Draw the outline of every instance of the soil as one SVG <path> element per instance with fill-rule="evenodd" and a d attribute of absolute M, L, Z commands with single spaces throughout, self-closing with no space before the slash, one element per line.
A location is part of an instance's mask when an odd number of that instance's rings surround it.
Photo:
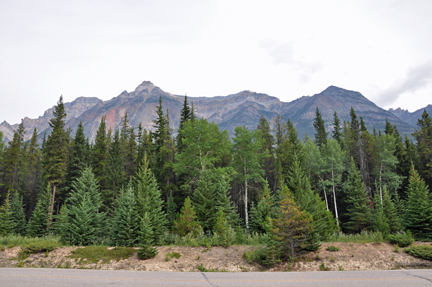
<path fill-rule="evenodd" d="M 158 255 L 154 258 L 146 260 L 140 260 L 136 253 L 127 259 L 117 261 L 113 260 L 107 264 L 102 263 L 80 264 L 74 259 L 66 257 L 75 249 L 81 247 L 59 247 L 48 253 L 39 253 L 33 254 L 23 260 L 19 260 L 20 246 L 0 251 L 0 267 L 69 268 L 79 268 L 115 270 L 176 271 L 194 272 L 203 271 L 203 267 L 208 271 L 229 272 L 268 271 L 272 272 L 283 271 L 318 271 L 322 269 L 335 271 L 350 270 L 387 270 L 391 269 L 432 268 L 432 262 L 414 257 L 404 252 L 402 247 L 399 252 L 395 252 L 393 244 L 385 243 L 323 243 L 319 251 L 306 254 L 293 264 L 285 262 L 269 269 L 257 264 L 249 264 L 242 257 L 244 252 L 252 250 L 257 247 L 248 246 L 214 247 L 208 249 L 203 247 L 167 246 L 157 247 Z M 182 254 L 180 258 L 176 258 L 166 261 L 166 253 L 175 252 Z M 325 249 L 329 246 L 339 247 L 339 251 L 331 252 Z M 415 245 L 423 244 L 430 245 L 430 243 L 416 242 Z"/>

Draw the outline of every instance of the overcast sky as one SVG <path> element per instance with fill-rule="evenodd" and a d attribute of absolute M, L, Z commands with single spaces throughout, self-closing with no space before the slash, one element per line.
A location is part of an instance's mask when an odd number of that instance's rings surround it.
<path fill-rule="evenodd" d="M 247 90 L 269 94 L 287 102 L 305 95 L 313 95 L 332 85 L 359 92 L 383 108 L 400 107 L 413 111 L 432 103 L 432 0 L 386 1 L 322 1 L 250 1 L 160 0 L 151 1 L 113 0 L 91 1 L 0 0 L 0 122 L 18 123 L 25 116 L 32 118 L 42 115 L 46 109 L 55 105 L 62 94 L 66 103 L 80 96 L 94 96 L 107 101 L 125 90 L 132 91 L 144 80 L 151 81 L 165 91 L 180 95 L 197 96 L 223 96 Z"/>

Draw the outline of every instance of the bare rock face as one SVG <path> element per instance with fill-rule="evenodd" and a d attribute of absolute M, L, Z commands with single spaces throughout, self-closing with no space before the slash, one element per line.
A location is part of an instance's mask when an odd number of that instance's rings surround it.
<path fill-rule="evenodd" d="M 195 114 L 198 118 L 205 118 L 218 124 L 220 128 L 228 130 L 232 137 L 237 126 L 244 126 L 250 129 L 255 129 L 262 115 L 272 124 L 272 121 L 279 113 L 286 121 L 288 117 L 294 124 L 301 139 L 306 133 L 312 137 L 315 133 L 313 126 L 316 108 L 318 107 L 324 119 L 327 131 L 333 130 L 332 122 L 335 110 L 342 122 L 350 120 L 350 108 L 354 108 L 358 116 L 362 116 L 368 129 L 384 130 L 386 119 L 397 126 L 401 134 L 414 132 L 414 127 L 410 124 L 401 120 L 393 113 L 382 109 L 359 93 L 331 86 L 322 92 L 313 96 L 304 96 L 288 103 L 282 102 L 277 98 L 265 94 L 246 91 L 226 96 L 208 97 L 189 97 L 187 102 L 194 104 Z M 153 122 L 156 118 L 156 110 L 159 103 L 159 98 L 162 98 L 164 112 L 170 112 L 170 124 L 175 132 L 180 120 L 180 115 L 184 100 L 184 96 L 175 95 L 164 91 L 149 81 L 144 81 L 132 92 L 123 91 L 119 96 L 107 101 L 103 101 L 97 98 L 87 98 L 81 97 L 70 103 L 64 103 L 67 116 L 66 128 L 71 128 L 73 136 L 80 121 L 83 123 L 86 136 L 93 142 L 101 120 L 105 116 L 108 129 L 116 130 L 120 128 L 123 118 L 127 113 L 130 126 L 137 128 L 140 123 L 144 129 L 153 130 Z M 53 107 L 37 119 L 24 118 L 24 124 L 27 130 L 26 139 L 30 138 L 34 127 L 41 133 L 49 132 L 48 122 L 52 117 Z M 13 135 L 13 129 L 17 128 L 18 124 L 13 125 L 3 122 L 0 127 L 6 138 L 11 139 Z"/>
<path fill-rule="evenodd" d="M 389 112 L 393 114 L 408 124 L 414 127 L 417 127 L 417 123 L 419 118 L 421 118 L 422 115 L 425 110 L 429 115 L 432 115 L 432 105 L 429 105 L 424 108 L 419 109 L 414 112 L 410 113 L 408 110 L 400 109 L 402 108 L 394 109 L 389 108 Z"/>

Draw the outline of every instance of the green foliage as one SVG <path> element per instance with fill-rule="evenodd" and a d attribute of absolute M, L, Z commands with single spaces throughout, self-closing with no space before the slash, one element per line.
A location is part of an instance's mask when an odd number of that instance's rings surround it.
<path fill-rule="evenodd" d="M 16 234 L 25 235 L 27 227 L 27 223 L 25 217 L 24 209 L 23 204 L 23 197 L 21 196 L 16 192 L 13 197 L 11 203 L 10 209 L 11 213 L 11 219 L 13 223 L 13 227 L 12 232 Z"/>
<path fill-rule="evenodd" d="M 252 205 L 251 211 L 251 215 L 250 228 L 252 232 L 262 233 L 266 233 L 270 231 L 272 227 L 272 222 L 271 215 L 274 203 L 274 200 L 270 192 L 268 185 L 266 184 L 262 190 L 261 197 L 257 205 Z"/>
<path fill-rule="evenodd" d="M 432 240 L 432 210 L 428 188 L 425 183 L 420 177 L 416 170 L 412 166 L 408 189 L 408 201 L 406 206 L 404 222 L 406 229 L 410 230 L 416 239 L 428 240 Z"/>
<path fill-rule="evenodd" d="M 68 241 L 73 245 L 89 245 L 99 241 L 102 237 L 104 233 L 105 213 L 100 211 L 102 204 L 102 200 L 99 191 L 98 185 L 94 175 L 90 168 L 86 168 L 82 173 L 82 176 L 75 181 L 72 186 L 72 191 L 67 201 L 68 206 L 67 213 L 67 224 L 65 227 L 65 232 L 62 234 L 68 238 L 62 238 L 63 241 Z"/>
<path fill-rule="evenodd" d="M 39 240 L 41 241 L 36 241 L 30 242 L 26 244 L 21 245 L 22 252 L 27 255 L 35 253 L 44 252 L 50 252 L 61 245 L 57 242 L 55 242 L 48 240 Z"/>
<path fill-rule="evenodd" d="M 423 259 L 432 261 L 432 246 L 428 246 L 420 245 L 418 246 L 412 246 L 408 248 L 405 248 L 404 251 L 413 256 L 418 257 Z"/>
<path fill-rule="evenodd" d="M 198 224 L 195 210 L 193 206 L 189 197 L 185 199 L 184 205 L 181 210 L 177 217 L 176 221 L 174 223 L 174 232 L 180 236 L 184 236 L 188 234 L 197 235 L 199 229 L 202 227 Z"/>
<path fill-rule="evenodd" d="M 28 225 L 28 235 L 32 237 L 41 237 L 47 235 L 51 227 L 52 214 L 51 207 L 52 198 L 50 185 L 48 184 L 44 192 L 40 192 L 36 206 Z"/>
<path fill-rule="evenodd" d="M 155 177 L 149 167 L 146 158 L 143 164 L 139 169 L 134 179 L 137 202 L 137 209 L 139 216 L 143 217 L 146 212 L 151 224 L 153 237 L 151 238 L 157 243 L 161 239 L 166 230 L 167 224 L 166 214 L 163 210 L 163 201 L 161 197 L 161 192 L 159 188 Z"/>
<path fill-rule="evenodd" d="M 139 223 L 139 218 L 138 213 L 136 209 L 136 205 L 135 194 L 132 186 L 130 182 L 126 190 L 121 197 L 119 197 L 114 213 L 111 236 L 113 245 L 120 246 L 125 246 L 129 247 L 133 246 L 137 243 L 138 239 Z"/>
<path fill-rule="evenodd" d="M 286 187 L 283 193 L 283 197 L 279 202 L 279 209 L 276 218 L 273 219 L 273 228 L 271 232 L 273 236 L 273 242 L 282 254 L 283 258 L 295 257 L 301 249 L 305 247 L 307 239 L 307 235 L 312 231 L 312 225 L 311 227 L 312 217 L 307 213 L 300 210 L 289 190 Z"/>
<path fill-rule="evenodd" d="M 14 220 L 13 219 L 13 215 L 11 210 L 10 199 L 10 193 L 8 192 L 4 203 L 0 208 L 0 235 L 4 236 L 10 233 L 14 230 L 15 224 Z"/>
<path fill-rule="evenodd" d="M 10 248 L 17 246 L 22 246 L 24 247 L 29 246 L 40 245 L 57 246 L 61 246 L 60 241 L 60 237 L 51 235 L 40 237 L 29 237 L 13 234 L 9 234 L 11 235 L 4 236 L 0 236 L 0 245 L 7 246 Z"/>
<path fill-rule="evenodd" d="M 235 239 L 235 233 L 233 228 L 229 224 L 223 209 L 224 208 L 220 207 L 216 215 L 216 219 L 215 224 L 213 230 L 214 234 L 217 234 L 219 237 L 219 244 L 224 247 L 226 247 L 230 246 Z"/>
<path fill-rule="evenodd" d="M 113 203 L 118 191 L 122 189 L 125 181 L 125 173 L 124 164 L 125 160 L 124 155 L 124 151 L 121 142 L 119 132 L 117 129 L 114 134 L 114 137 L 110 145 L 108 153 L 108 157 L 106 167 L 106 176 L 107 181 L 106 184 L 106 188 L 103 192 L 103 201 L 106 207 L 111 207 Z"/>
<path fill-rule="evenodd" d="M 66 256 L 69 258 L 73 258 L 77 260 L 79 259 L 78 264 L 85 264 L 98 263 L 101 261 L 102 264 L 106 264 L 113 260 L 117 261 L 129 258 L 135 251 L 135 249 L 128 247 L 118 247 L 110 249 L 106 247 L 102 246 L 88 246 L 76 249 L 71 251 L 72 255 Z"/>
<path fill-rule="evenodd" d="M 173 258 L 179 259 L 181 256 L 181 254 L 176 252 L 171 252 L 167 253 L 165 257 L 165 261 L 169 261 Z"/>
<path fill-rule="evenodd" d="M 346 229 L 352 231 L 350 232 L 359 233 L 363 230 L 367 230 L 371 224 L 371 210 L 368 204 L 369 200 L 364 187 L 362 179 L 358 170 L 353 161 L 351 161 L 351 167 L 348 179 L 347 188 L 347 195 L 348 213 L 349 221 L 345 225 Z"/>
<path fill-rule="evenodd" d="M 145 245 L 146 246 L 142 246 L 137 252 L 138 258 L 144 260 L 149 259 L 155 257 L 158 253 L 157 249 L 151 246 Z"/>
<path fill-rule="evenodd" d="M 330 268 L 325 266 L 325 264 L 326 263 L 322 262 L 319 267 L 320 271 L 330 271 Z"/>
<path fill-rule="evenodd" d="M 339 247 L 337 247 L 332 245 L 326 248 L 328 249 L 325 249 L 331 252 L 335 252 L 339 251 Z"/>
<path fill-rule="evenodd" d="M 158 253 L 157 249 L 151 246 L 154 242 L 153 237 L 153 230 L 150 217 L 149 216 L 147 212 L 146 212 L 142 218 L 140 223 L 139 238 L 139 243 L 141 247 L 138 251 L 138 257 L 141 259 L 149 259 L 155 257 Z"/>
<path fill-rule="evenodd" d="M 327 143 L 327 133 L 325 128 L 324 121 L 322 118 L 322 116 L 317 106 L 316 108 L 316 116 L 314 120 L 313 125 L 315 129 L 316 132 L 315 137 L 315 141 L 316 145 L 320 148 Z"/>
<path fill-rule="evenodd" d="M 362 231 L 361 233 L 357 234 L 353 234 L 335 233 L 328 238 L 326 242 L 343 242 L 362 243 L 367 243 L 374 242 L 379 243 L 383 241 L 383 236 L 381 232 L 374 232 Z"/>
<path fill-rule="evenodd" d="M 210 170 L 202 172 L 193 195 L 193 205 L 196 212 L 197 219 L 200 224 L 203 228 L 205 232 L 211 230 L 215 223 L 215 215 L 217 211 L 216 206 L 216 189 L 211 177 L 212 172 Z"/>
<path fill-rule="evenodd" d="M 405 233 L 406 232 L 400 232 L 395 234 L 391 234 L 387 236 L 387 239 L 393 244 L 397 245 L 401 247 L 405 247 L 411 245 L 415 241 L 410 231 L 409 230 Z"/>

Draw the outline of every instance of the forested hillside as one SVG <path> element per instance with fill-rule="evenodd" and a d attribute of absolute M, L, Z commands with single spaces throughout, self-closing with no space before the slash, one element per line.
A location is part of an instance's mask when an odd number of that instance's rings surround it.
<path fill-rule="evenodd" d="M 317 107 L 313 124 L 316 134 L 300 139 L 292 121 L 277 114 L 272 125 L 262 116 L 256 128 L 236 127 L 231 141 L 226 130 L 221 131 L 216 123 L 197 118 L 185 97 L 175 138 L 170 116 L 165 110 L 161 97 L 158 104 L 152 131 L 131 127 L 127 114 L 123 117 L 120 130 L 107 129 L 106 118 L 102 116 L 94 142 L 87 139 L 81 121 L 73 138 L 65 126 L 66 115 L 62 98 L 57 103 L 49 124 L 52 131 L 39 147 L 37 140 L 37 130 L 26 131 L 22 122 L 6 146 L 0 132 L 0 231 L 1 235 L 18 234 L 36 237 L 52 234 L 59 235 L 66 244 L 87 245 L 107 240 L 114 246 L 142 246 L 142 258 L 151 257 L 153 250 L 151 246 L 165 244 L 179 238 L 191 239 L 197 236 L 217 237 L 217 244 L 225 246 L 238 242 L 251 235 L 261 236 L 267 243 L 266 259 L 272 261 L 286 258 L 302 250 L 316 250 L 334 231 L 355 234 L 366 230 L 382 232 L 383 236 L 409 230 L 416 239 L 432 240 L 432 207 L 430 191 L 432 184 L 432 119 L 425 110 L 418 122 L 412 139 L 400 136 L 397 127 L 388 121 L 383 131 L 368 132 L 364 119 L 351 107 L 349 121 L 342 123 L 335 111 L 331 124 L 335 128 L 330 134 L 326 132 L 326 123 Z M 30 141 L 24 141 L 24 133 L 33 133 Z"/>

